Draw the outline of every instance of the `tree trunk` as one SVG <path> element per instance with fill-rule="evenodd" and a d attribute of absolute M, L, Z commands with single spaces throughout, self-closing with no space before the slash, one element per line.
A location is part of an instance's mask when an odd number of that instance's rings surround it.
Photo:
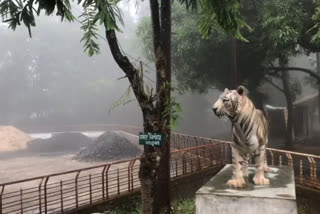
<path fill-rule="evenodd" d="M 113 57 L 118 65 L 125 73 L 129 81 L 135 96 L 142 110 L 145 132 L 159 132 L 163 134 L 164 138 L 164 145 L 160 148 L 149 146 L 144 146 L 144 152 L 141 157 L 140 164 L 139 178 L 141 182 L 142 213 L 147 214 L 170 213 L 170 191 L 169 187 L 170 181 L 170 114 L 165 114 L 170 106 L 171 78 L 171 1 L 162 0 L 159 8 L 159 0 L 150 0 L 151 13 L 153 32 L 154 50 L 156 62 L 157 82 L 156 96 L 145 93 L 144 88 L 143 77 L 139 71 L 133 65 L 126 56 L 123 55 L 119 47 L 115 31 L 113 30 L 108 30 L 107 22 L 105 22 L 106 36 Z"/>
<path fill-rule="evenodd" d="M 170 213 L 171 209 L 170 200 L 170 137 L 171 133 L 170 128 L 170 114 L 163 114 L 168 111 L 166 108 L 170 107 L 171 95 L 171 1 L 166 0 L 162 0 L 160 9 L 161 15 L 160 21 L 161 25 L 160 32 L 161 38 L 160 47 L 155 47 L 156 68 L 157 72 L 157 91 L 159 95 L 159 99 L 157 105 L 158 110 L 158 114 L 161 119 L 161 132 L 164 137 L 164 144 L 160 150 L 161 155 L 159 169 L 159 173 L 157 187 L 157 195 L 156 199 L 159 203 L 159 212 L 164 213 Z"/>
<path fill-rule="evenodd" d="M 237 74 L 237 41 L 233 36 L 230 41 L 231 53 L 231 66 L 232 82 L 233 88 L 237 88 L 238 87 Z"/>
<path fill-rule="evenodd" d="M 286 137 L 286 147 L 288 148 L 292 148 L 293 146 L 294 138 L 293 119 L 294 121 L 293 114 L 293 107 L 292 96 L 290 88 L 289 77 L 288 71 L 283 71 L 281 75 L 281 79 L 282 79 L 284 93 L 286 100 L 287 104 L 288 116 L 287 124 Z"/>
<path fill-rule="evenodd" d="M 159 158 L 158 175 L 155 182 L 156 186 L 152 189 L 154 198 L 152 213 L 154 214 L 159 213 L 170 213 L 170 133 L 170 114 L 164 114 L 169 110 L 165 108 L 170 107 L 171 93 L 171 1 L 162 0 L 160 5 L 158 0 L 150 0 L 154 47 L 154 51 L 156 62 L 156 74 L 157 78 L 156 85 L 156 89 L 158 96 L 156 104 L 156 116 L 158 120 L 156 124 L 158 130 L 154 130 L 162 133 L 164 137 L 164 145 L 159 149 L 155 149 Z M 143 207 L 145 207 L 144 213 L 150 213 L 150 209 L 146 207 L 152 205 L 146 201 L 150 200 L 147 195 L 143 193 L 142 198 Z M 142 191 L 150 192 L 146 187 Z"/>
<path fill-rule="evenodd" d="M 316 63 L 317 69 L 317 73 L 320 77 L 320 54 L 318 51 L 316 54 Z M 320 124 L 320 82 L 318 82 L 318 121 Z"/>

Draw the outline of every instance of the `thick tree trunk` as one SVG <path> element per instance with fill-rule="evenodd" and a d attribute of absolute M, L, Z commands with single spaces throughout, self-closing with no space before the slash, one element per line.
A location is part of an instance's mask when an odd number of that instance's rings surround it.
<path fill-rule="evenodd" d="M 286 147 L 288 148 L 292 148 L 293 146 L 294 138 L 293 119 L 294 121 L 293 109 L 293 105 L 292 96 L 290 88 L 289 77 L 288 71 L 283 71 L 281 75 L 281 79 L 282 79 L 284 93 L 286 100 L 287 104 L 288 116 L 287 124 L 286 137 Z"/>
<path fill-rule="evenodd" d="M 158 155 L 154 147 L 150 146 L 144 146 L 144 152 L 140 160 L 140 164 L 139 177 L 141 184 L 141 191 L 142 213 L 147 214 L 152 214 L 157 213 L 157 202 L 155 199 L 157 179 L 159 160 Z M 143 112 L 144 128 L 144 132 L 155 132 L 153 123 L 157 120 L 154 112 Z"/>
<path fill-rule="evenodd" d="M 318 51 L 316 54 L 316 63 L 317 69 L 317 73 L 320 77 L 320 54 Z M 320 124 L 320 82 L 318 82 L 318 121 Z"/>
<path fill-rule="evenodd" d="M 169 106 L 171 99 L 171 1 L 162 0 L 160 9 L 161 15 L 160 21 L 161 23 L 160 33 L 161 35 L 161 42 L 160 49 L 155 47 L 155 52 L 157 75 L 157 91 L 159 95 L 159 99 L 157 104 L 158 110 L 158 114 L 161 119 L 161 132 L 164 136 L 164 144 L 160 150 L 161 156 L 159 168 L 159 174 L 157 186 L 157 195 L 156 200 L 159 201 L 159 211 L 162 213 L 170 213 L 171 206 L 170 205 L 170 137 L 171 133 L 170 128 L 170 114 L 164 114 Z"/>
<path fill-rule="evenodd" d="M 156 99 L 151 95 L 146 94 L 144 90 L 143 78 L 140 73 L 120 50 L 114 30 L 106 30 L 106 37 L 108 41 L 112 55 L 119 66 L 125 73 L 128 79 L 141 108 L 143 114 L 144 128 L 144 132 L 159 132 L 163 134 L 164 138 L 164 144 L 161 148 L 157 148 L 150 146 L 144 146 L 144 152 L 141 158 L 139 176 L 141 183 L 142 209 L 142 213 L 147 214 L 170 213 L 170 190 L 169 186 L 170 182 L 170 129 L 168 128 L 170 124 L 170 114 L 163 114 L 168 111 L 167 107 L 170 107 L 171 75 L 171 1 L 162 0 L 160 7 L 158 0 L 150 0 L 151 13 L 153 28 L 154 51 L 156 60 L 157 80 L 157 94 Z M 108 29 L 106 22 L 105 29 Z"/>
<path fill-rule="evenodd" d="M 233 36 L 230 41 L 231 53 L 231 66 L 232 82 L 233 88 L 237 88 L 238 87 L 237 72 L 237 41 Z"/>

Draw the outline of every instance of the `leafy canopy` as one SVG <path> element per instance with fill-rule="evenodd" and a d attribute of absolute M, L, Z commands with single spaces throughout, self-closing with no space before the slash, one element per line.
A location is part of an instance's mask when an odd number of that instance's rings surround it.
<path fill-rule="evenodd" d="M 272 0 L 265 3 L 263 11 L 263 26 L 266 33 L 273 47 L 269 52 L 269 56 L 271 57 L 271 61 L 277 59 L 287 61 L 288 57 L 297 54 L 297 48 L 298 41 L 302 33 L 304 16 L 305 14 L 302 7 L 301 1 L 293 0 L 288 0 L 284 1 L 278 0 Z"/>
<path fill-rule="evenodd" d="M 201 32 L 204 37 L 208 37 L 212 31 L 216 26 L 242 40 L 245 40 L 240 31 L 244 26 L 248 27 L 245 23 L 240 13 L 240 0 L 222 0 L 218 1 L 206 0 L 177 0 L 182 4 L 186 5 L 187 8 L 196 9 L 200 11 L 201 15 L 198 20 L 199 27 Z M 44 11 L 46 15 L 51 15 L 55 12 L 56 15 L 61 17 L 61 21 L 65 20 L 70 21 L 78 20 L 72 13 L 72 0 L 3 0 L 0 5 L 0 15 L 3 19 L 3 21 L 8 23 L 10 28 L 14 30 L 22 22 L 28 29 L 30 37 L 31 35 L 31 27 L 36 27 L 36 22 L 35 17 L 40 15 L 41 11 Z M 121 31 L 118 23 L 123 24 L 121 11 L 117 5 L 121 0 L 76 0 L 75 2 L 83 7 L 83 12 L 80 17 L 84 34 L 82 40 L 84 43 L 84 50 L 87 51 L 90 56 L 99 53 L 99 45 L 97 41 L 98 37 L 97 29 L 97 24 L 104 24 L 105 30 L 114 30 Z"/>
<path fill-rule="evenodd" d="M 72 1 L 68 0 L 54 0 L 56 1 L 48 0 L 3 0 L 0 5 L 0 16 L 2 17 L 3 21 L 8 23 L 10 28 L 14 30 L 23 20 L 23 24 L 28 28 L 29 34 L 31 37 L 31 27 L 35 27 L 36 25 L 35 17 L 40 15 L 41 11 L 45 11 L 45 15 L 51 15 L 55 12 L 56 15 L 61 17 L 61 21 L 65 20 L 70 21 L 78 20 L 72 13 Z M 120 0 L 77 0 L 76 2 L 83 7 L 83 13 L 80 15 L 82 27 L 81 28 L 84 32 L 82 40 L 84 43 L 84 50 L 87 51 L 90 56 L 99 53 L 99 46 L 97 42 L 98 36 L 98 32 L 97 23 L 104 24 L 107 30 L 120 30 L 118 23 L 123 24 L 123 21 L 121 12 L 117 5 Z"/>
<path fill-rule="evenodd" d="M 172 67 L 177 80 L 182 87 L 201 92 L 205 92 L 212 87 L 216 87 L 220 89 L 232 86 L 230 68 L 231 60 L 230 41 L 231 37 L 219 28 L 212 28 L 210 34 L 206 39 L 199 32 L 198 25 L 198 21 L 203 14 L 195 12 L 191 13 L 185 10 L 183 6 L 175 3 L 172 10 Z M 243 17 L 247 23 L 254 28 L 253 32 L 247 28 L 243 28 L 242 33 L 243 37 L 247 38 L 250 42 L 244 42 L 238 41 L 238 58 L 239 82 L 243 82 L 247 81 L 251 88 L 255 88 L 259 84 L 263 70 L 262 66 L 265 55 L 265 50 L 269 48 L 265 46 L 266 43 L 261 44 L 262 26 L 256 24 L 258 18 L 251 2 L 246 2 L 241 9 L 242 14 L 247 14 Z M 137 33 L 143 42 L 143 51 L 145 55 L 149 60 L 153 60 L 151 24 L 147 17 L 140 22 Z M 258 0 L 255 4 L 259 5 L 262 2 Z"/>
<path fill-rule="evenodd" d="M 275 0 L 268 1 L 259 0 L 255 1 L 244 1 L 240 11 L 244 15 L 243 19 L 253 30 L 245 28 L 241 31 L 242 35 L 250 42 L 237 41 L 237 76 L 238 82 L 247 86 L 251 92 L 251 96 L 260 99 L 264 96 L 259 92 L 259 87 L 264 83 L 270 80 L 268 76 L 270 66 L 273 66 L 275 61 L 279 59 L 288 59 L 288 57 L 301 53 L 301 49 L 297 47 L 302 41 L 310 43 L 310 37 L 307 37 L 306 33 L 310 28 L 310 24 L 313 11 L 308 9 L 314 7 L 312 0 L 305 0 L 301 2 L 297 0 L 289 0 L 287 1 Z M 189 89 L 204 92 L 211 88 L 216 88 L 221 89 L 232 86 L 231 75 L 231 56 L 230 37 L 222 32 L 219 28 L 212 28 L 210 36 L 205 39 L 199 33 L 197 25 L 202 13 L 189 13 L 182 7 L 173 3 L 173 8 L 172 21 L 173 25 L 172 46 L 173 70 L 177 79 L 180 84 Z M 137 33 L 144 43 L 143 49 L 146 56 L 152 61 L 152 45 L 151 26 L 150 21 L 146 18 L 140 24 Z M 293 91 L 299 92 L 301 88 L 296 80 L 291 79 L 291 84 Z"/>

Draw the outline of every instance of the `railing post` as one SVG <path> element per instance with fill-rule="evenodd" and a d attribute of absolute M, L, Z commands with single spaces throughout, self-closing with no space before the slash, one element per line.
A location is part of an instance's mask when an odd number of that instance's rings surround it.
<path fill-rule="evenodd" d="M 191 174 L 193 171 L 193 163 L 194 155 L 191 153 L 190 168 L 191 166 Z"/>
<path fill-rule="evenodd" d="M 316 179 L 315 168 L 316 168 L 315 165 L 315 161 L 313 157 L 308 157 L 309 164 L 310 174 L 310 178 L 312 181 Z"/>
<path fill-rule="evenodd" d="M 23 214 L 24 210 L 23 212 L 23 191 L 21 187 L 20 189 L 20 206 L 21 214 Z"/>
<path fill-rule="evenodd" d="M 120 183 L 119 172 L 119 168 L 117 168 L 117 185 L 118 195 L 120 195 Z"/>
<path fill-rule="evenodd" d="M 133 170 L 134 165 L 136 161 L 136 159 L 134 159 L 132 164 L 131 167 L 131 172 L 130 177 L 131 175 L 131 189 L 133 192 L 134 187 L 134 183 Z"/>
<path fill-rule="evenodd" d="M 39 181 L 38 189 L 39 203 L 39 213 L 41 214 L 42 212 L 42 200 L 41 191 L 41 187 L 43 183 L 44 178 L 41 178 L 40 183 Z"/>
<path fill-rule="evenodd" d="M 198 147 L 199 145 L 198 146 L 198 141 L 197 137 L 194 137 L 195 143 L 197 145 L 194 145 Z M 192 147 L 194 147 L 193 145 Z"/>
<path fill-rule="evenodd" d="M 224 146 L 225 145 L 221 144 L 220 143 L 221 152 L 220 156 L 221 154 L 221 159 L 223 163 L 227 162 L 225 161 L 224 150 Z"/>
<path fill-rule="evenodd" d="M 106 198 L 105 197 L 105 185 L 104 187 L 105 183 L 105 176 L 104 178 L 105 172 L 107 165 L 105 165 L 101 174 L 102 180 L 102 199 Z"/>
<path fill-rule="evenodd" d="M 92 183 L 91 174 L 89 174 L 89 187 L 90 201 L 90 206 L 92 203 Z"/>
<path fill-rule="evenodd" d="M 105 186 L 106 190 L 106 198 L 109 199 L 109 187 L 108 172 L 109 170 L 111 165 L 109 163 L 106 167 L 105 171 L 106 181 L 106 188 Z"/>
<path fill-rule="evenodd" d="M 44 201 L 45 205 L 44 203 L 45 207 L 45 214 L 49 213 L 48 212 L 47 201 L 47 184 L 50 177 L 48 175 L 45 179 L 44 188 Z"/>
<path fill-rule="evenodd" d="M 201 169 L 201 156 L 199 154 L 199 149 L 197 149 L 197 153 L 198 165 L 198 171 L 202 170 Z"/>
<path fill-rule="evenodd" d="M 186 157 L 185 159 L 186 152 L 184 152 L 182 158 L 182 174 L 185 175 L 186 173 L 186 159 L 185 161 Z"/>
<path fill-rule="evenodd" d="M 303 160 L 300 160 L 300 164 L 299 171 L 300 169 L 299 175 L 300 179 L 298 180 L 300 180 L 300 184 L 304 183 L 303 182 Z"/>
<path fill-rule="evenodd" d="M 183 134 L 182 137 L 183 139 L 182 144 L 182 148 L 180 149 L 184 149 L 186 144 L 186 138 Z"/>
<path fill-rule="evenodd" d="M 60 204 L 61 208 L 61 213 L 64 213 L 64 209 L 63 194 L 63 182 L 64 181 L 60 180 L 60 202 L 61 206 Z"/>
<path fill-rule="evenodd" d="M 274 155 L 272 151 L 273 150 L 269 150 L 271 158 L 271 165 L 274 166 Z"/>
<path fill-rule="evenodd" d="M 80 207 L 79 206 L 78 190 L 78 181 L 79 175 L 81 171 L 82 170 L 79 170 L 76 175 L 75 180 L 75 194 L 76 204 L 76 208 Z"/>
<path fill-rule="evenodd" d="M 314 172 L 313 170 L 314 174 L 314 179 L 317 180 L 317 167 L 316 162 L 313 158 L 314 162 Z"/>
<path fill-rule="evenodd" d="M 0 214 L 3 214 L 3 209 L 2 204 L 3 204 L 2 200 L 3 194 L 5 187 L 4 185 L 1 186 L 0 197 Z"/>
<path fill-rule="evenodd" d="M 128 169 L 128 192 L 132 191 L 131 190 L 131 178 L 132 168 L 132 164 L 133 164 L 135 160 L 136 159 L 132 160 L 129 162 Z"/>
<path fill-rule="evenodd" d="M 288 161 L 288 166 L 293 166 L 293 159 L 291 154 L 289 153 L 285 153 L 287 157 Z"/>
<path fill-rule="evenodd" d="M 178 166 L 177 159 L 175 159 L 175 163 L 176 173 L 176 177 L 178 177 Z"/>

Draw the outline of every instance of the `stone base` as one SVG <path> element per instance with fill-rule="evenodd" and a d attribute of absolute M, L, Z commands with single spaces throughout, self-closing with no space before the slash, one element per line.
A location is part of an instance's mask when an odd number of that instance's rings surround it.
<path fill-rule="evenodd" d="M 270 179 L 270 185 L 254 185 L 252 180 L 255 172 L 255 167 L 249 167 L 249 176 L 247 186 L 248 187 L 235 189 L 229 188 L 226 184 L 232 175 L 232 169 L 231 165 L 226 165 L 221 171 L 196 192 L 196 213 L 199 214 L 274 214 L 297 214 L 296 197 L 295 190 L 294 173 L 292 168 L 287 166 L 277 167 L 271 167 L 272 171 L 267 173 L 266 172 L 266 177 Z"/>

